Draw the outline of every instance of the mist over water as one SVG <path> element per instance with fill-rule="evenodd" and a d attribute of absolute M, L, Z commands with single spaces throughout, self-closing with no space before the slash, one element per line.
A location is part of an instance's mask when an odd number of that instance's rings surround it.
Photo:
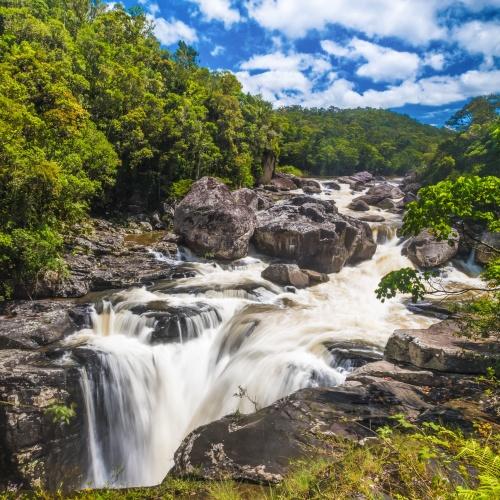
<path fill-rule="evenodd" d="M 349 366 L 334 357 L 327 347 L 333 343 L 347 341 L 382 349 L 391 333 L 398 328 L 425 328 L 437 320 L 410 313 L 399 298 L 380 303 L 373 293 L 381 277 L 392 270 L 412 265 L 403 255 L 395 233 L 401 217 L 384 211 L 369 210 L 385 217 L 387 222 L 372 224 L 374 235 L 381 242 L 373 259 L 331 275 L 328 282 L 292 293 L 262 279 L 260 274 L 267 264 L 261 256 L 253 255 L 230 265 L 222 266 L 196 259 L 191 265 L 199 272 L 196 276 L 157 286 L 154 291 L 137 288 L 116 293 L 98 307 L 93 316 L 93 329 L 77 332 L 67 341 L 92 350 L 98 369 L 81 368 L 81 382 L 85 400 L 90 464 L 85 487 L 151 485 L 160 483 L 173 464 L 174 453 L 183 438 L 194 428 L 236 411 L 252 412 L 304 387 L 335 386 L 344 382 Z M 169 309 L 187 311 L 173 328 L 177 336 L 167 343 L 158 343 L 153 339 L 157 318 L 141 312 L 147 303 L 162 304 Z M 340 191 L 324 192 L 318 197 L 335 200 L 341 212 L 353 215 L 346 207 L 353 197 L 345 184 Z M 466 276 L 450 267 L 450 279 L 460 280 Z M 247 396 L 235 396 L 242 388 Z M 190 259 L 189 251 L 182 256 Z"/>

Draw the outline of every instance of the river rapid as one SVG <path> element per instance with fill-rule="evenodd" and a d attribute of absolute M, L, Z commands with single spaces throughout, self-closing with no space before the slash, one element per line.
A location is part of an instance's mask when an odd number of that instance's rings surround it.
<path fill-rule="evenodd" d="M 353 366 L 348 359 L 340 357 L 328 347 L 341 343 L 361 346 L 374 352 L 381 351 L 392 332 L 400 328 L 428 328 L 436 319 L 410 313 L 400 297 L 381 303 L 373 293 L 381 277 L 391 271 L 412 264 L 401 253 L 401 245 L 395 233 L 402 219 L 398 215 L 372 208 L 368 213 L 384 215 L 386 222 L 370 224 L 379 243 L 375 256 L 370 260 L 330 275 L 328 282 L 303 290 L 286 290 L 261 278 L 261 272 L 271 260 L 252 253 L 247 258 L 225 265 L 198 259 L 185 250 L 172 261 L 163 257 L 168 265 L 189 266 L 196 272 L 195 276 L 157 285 L 151 289 L 135 288 L 116 292 L 95 305 L 91 329 L 81 330 L 67 339 L 68 345 L 92 351 L 99 370 L 81 369 L 81 382 L 85 403 L 88 450 L 90 460 L 86 487 L 155 485 L 161 482 L 173 464 L 174 453 L 184 437 L 195 428 L 233 412 L 252 412 L 302 388 L 340 385 Z M 167 343 L 158 343 L 154 336 L 157 317 L 143 312 L 162 309 L 188 311 L 177 322 L 178 337 Z M 323 191 L 318 197 L 335 200 L 340 212 L 355 216 L 361 215 L 346 208 L 354 196 L 344 183 L 340 191 Z M 468 277 L 450 264 L 445 270 L 448 281 L 469 281 Z"/>

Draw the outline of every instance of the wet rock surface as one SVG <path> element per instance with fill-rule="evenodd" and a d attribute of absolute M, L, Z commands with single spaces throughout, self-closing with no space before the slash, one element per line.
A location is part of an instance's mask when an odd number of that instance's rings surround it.
<path fill-rule="evenodd" d="M 407 256 L 416 266 L 427 269 L 439 266 L 446 263 L 456 255 L 458 251 L 459 236 L 456 231 L 451 234 L 449 240 L 439 240 L 428 230 L 423 230 L 419 235 L 410 238 L 403 247 L 402 254 Z"/>
<path fill-rule="evenodd" d="M 245 256 L 248 252 L 249 241 L 254 231 L 256 221 L 254 211 L 249 206 L 240 204 L 225 185 L 213 178 L 205 177 L 193 184 L 189 193 L 176 207 L 174 219 L 174 231 L 181 236 L 184 244 L 194 251 L 202 255 L 209 253 L 218 259 L 236 259 Z"/>
<path fill-rule="evenodd" d="M 290 285 L 299 288 L 306 288 L 309 284 L 309 276 L 304 272 L 295 264 L 272 264 L 265 269 L 261 274 L 263 278 L 278 284 L 281 285 Z"/>
<path fill-rule="evenodd" d="M 204 330 L 218 326 L 221 322 L 221 318 L 217 309 L 207 304 L 200 303 L 196 303 L 191 306 L 172 306 L 165 302 L 161 301 L 153 301 L 134 306 L 130 311 L 135 314 L 146 320 L 146 324 L 151 327 L 151 333 L 148 341 L 152 344 L 175 342 L 184 342 L 198 337 Z"/>
<path fill-rule="evenodd" d="M 172 264 L 160 259 L 150 250 L 155 249 L 159 254 L 171 258 L 177 253 L 177 243 L 171 234 L 163 232 L 130 234 L 123 227 L 116 227 L 108 221 L 94 219 L 94 226 L 77 236 L 69 238 L 66 243 L 67 251 L 64 257 L 68 272 L 64 277 L 48 274 L 40 278 L 32 298 L 69 298 L 82 297 L 90 292 L 116 288 L 150 285 L 160 280 L 172 278 L 177 271 Z M 18 295 L 23 296 L 22 290 Z"/>
<path fill-rule="evenodd" d="M 397 330 L 390 339 L 383 360 L 377 349 L 366 346 L 335 343 L 327 347 L 339 363 L 344 355 L 350 356 L 355 368 L 342 386 L 330 388 L 303 389 L 251 415 L 230 415 L 195 430 L 185 438 L 175 455 L 175 467 L 171 473 L 176 476 L 192 476 L 204 479 L 234 479 L 265 483 L 279 482 L 290 469 L 290 462 L 331 451 L 331 436 L 337 436 L 360 442 L 363 438 L 376 436 L 375 431 L 379 426 L 395 424 L 390 415 L 403 414 L 413 422 L 433 421 L 472 432 L 474 422 L 485 423 L 499 430 L 499 408 L 488 404 L 481 396 L 487 385 L 472 374 L 480 372 L 470 368 L 470 360 L 477 358 L 468 356 L 469 364 L 463 364 L 462 351 L 457 348 L 463 340 L 449 335 L 450 322 L 441 322 L 426 330 L 407 331 L 403 338 Z M 445 350 L 447 361 L 437 365 L 419 361 L 436 355 L 436 345 Z M 477 355 L 484 355 L 487 351 L 481 342 L 471 342 L 466 348 Z M 428 339 L 419 349 L 420 356 L 411 355 L 416 339 Z M 356 351 L 360 356 L 352 357 Z"/>
<path fill-rule="evenodd" d="M 77 304 L 71 301 L 53 300 L 42 300 L 40 301 L 16 301 L 5 304 L 0 311 L 0 349 L 35 349 L 49 345 L 80 329 L 90 327 L 91 304 Z"/>
<path fill-rule="evenodd" d="M 54 491 L 60 488 L 65 491 L 76 489 L 84 483 L 87 464 L 83 406 L 78 370 L 73 367 L 58 366 L 46 353 L 13 349 L 0 350 L 0 444 L 0 488 L 16 486 L 29 489 L 43 488 Z M 69 407 L 73 404 L 78 410 L 66 425 L 54 420 L 53 416 L 48 409 L 55 403 Z"/>
<path fill-rule="evenodd" d="M 372 258 L 376 248 L 369 225 L 351 217 L 340 215 L 334 203 L 305 196 L 299 196 L 293 198 L 284 204 L 278 205 L 259 213 L 253 243 L 260 252 L 296 262 L 299 266 L 326 273 L 339 272 L 346 263 L 353 263 Z"/>

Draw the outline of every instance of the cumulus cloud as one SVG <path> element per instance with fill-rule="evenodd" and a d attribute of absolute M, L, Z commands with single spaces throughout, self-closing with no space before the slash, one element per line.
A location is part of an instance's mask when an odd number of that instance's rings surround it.
<path fill-rule="evenodd" d="M 395 82 L 415 78 L 424 66 L 429 66 L 436 70 L 443 69 L 445 60 L 444 55 L 437 53 L 428 53 L 422 58 L 417 53 L 397 50 L 354 37 L 347 45 L 343 46 L 330 40 L 324 40 L 320 43 L 323 50 L 333 57 L 341 59 L 345 58 L 363 62 L 356 68 L 356 75 L 369 78 L 375 82 Z"/>
<path fill-rule="evenodd" d="M 352 40 L 350 45 L 354 54 L 358 55 L 367 61 L 356 70 L 357 75 L 370 78 L 376 82 L 384 81 L 391 82 L 415 77 L 420 65 L 420 59 L 418 55 L 414 53 L 398 51 L 356 38 Z"/>
<path fill-rule="evenodd" d="M 303 95 L 312 91 L 316 78 L 327 75 L 332 68 L 331 64 L 324 56 L 293 52 L 286 53 L 279 51 L 261 55 L 256 55 L 240 64 L 241 71 L 237 72 L 236 75 L 242 83 L 247 92 L 260 94 L 265 98 L 273 102 L 277 102 L 292 96 Z"/>
<path fill-rule="evenodd" d="M 181 40 L 182 40 L 188 43 L 196 42 L 198 39 L 196 31 L 182 21 L 174 19 L 167 20 L 162 17 L 155 17 L 152 15 L 148 15 L 148 19 L 154 24 L 154 34 L 163 45 L 171 45 Z"/>
<path fill-rule="evenodd" d="M 241 16 L 238 10 L 232 7 L 230 0 L 188 0 L 192 3 L 196 4 L 207 21 L 217 20 L 223 22 L 226 28 L 228 28 L 233 24 L 238 22 L 241 20 Z"/>
<path fill-rule="evenodd" d="M 266 70 L 289 71 L 301 71 L 310 69 L 313 73 L 317 74 L 325 72 L 331 69 L 331 63 L 325 58 L 321 56 L 315 56 L 311 54 L 293 52 L 286 54 L 280 51 L 276 51 L 265 55 L 256 55 L 244 62 L 240 64 L 240 68 L 244 70 Z"/>
<path fill-rule="evenodd" d="M 500 0 L 310 0 L 306 3 L 302 0 L 247 0 L 247 8 L 250 16 L 264 28 L 280 31 L 291 38 L 300 38 L 305 36 L 307 32 L 314 29 L 321 30 L 330 24 L 339 24 L 347 28 L 359 31 L 369 36 L 397 37 L 414 44 L 427 44 L 430 40 L 445 39 L 449 31 L 442 25 L 439 18 L 440 14 L 450 7 L 462 7 L 469 11 L 478 12 L 489 7 L 500 7 Z"/>
<path fill-rule="evenodd" d="M 305 36 L 308 31 L 314 29 L 322 30 L 329 24 L 337 23 L 351 29 L 358 30 L 370 36 L 399 37 L 413 43 L 426 43 L 430 40 L 443 38 L 447 31 L 439 25 L 437 15 L 441 3 L 437 0 L 309 0 L 306 4 L 301 0 L 250 0 L 247 4 L 249 15 L 265 29 L 278 30 L 292 38 L 299 38 Z M 442 0 L 441 4 L 450 3 L 446 0 Z"/>
<path fill-rule="evenodd" d="M 483 55 L 485 61 L 488 66 L 493 66 L 494 62 L 493 57 L 500 57 L 500 21 L 488 21 L 484 22 L 475 20 L 468 22 L 454 29 L 452 37 L 462 48 L 472 54 L 479 54 Z"/>
<path fill-rule="evenodd" d="M 500 88 L 500 70 L 484 71 L 472 70 L 460 75 L 435 76 L 416 80 L 410 79 L 382 90 L 369 89 L 363 92 L 356 90 L 356 84 L 344 78 L 339 78 L 334 72 L 328 86 L 321 90 L 315 90 L 313 83 L 300 71 L 272 70 L 252 76 L 247 70 L 236 73 L 246 91 L 261 94 L 278 106 L 299 104 L 308 107 L 322 107 L 335 106 L 343 108 L 360 107 L 372 107 L 381 108 L 400 107 L 406 104 L 443 105 L 463 100 L 473 96 L 495 92 Z"/>

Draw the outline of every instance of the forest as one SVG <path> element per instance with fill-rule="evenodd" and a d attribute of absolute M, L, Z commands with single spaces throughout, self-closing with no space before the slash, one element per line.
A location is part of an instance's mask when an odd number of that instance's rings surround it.
<path fill-rule="evenodd" d="M 86 0 L 39 0 L 31 1 L 1 0 L 0 5 L 0 264 L 0 297 L 10 297 L 17 283 L 30 282 L 41 270 L 54 269 L 64 273 L 59 257 L 64 235 L 76 223 L 92 213 L 126 210 L 132 203 L 151 210 L 167 199 L 184 195 L 192 181 L 206 175 L 217 177 L 233 188 L 256 185 L 265 159 L 296 167 L 312 175 L 342 175 L 365 169 L 378 174 L 403 174 L 410 170 L 428 171 L 427 179 L 435 182 L 454 172 L 492 173 L 496 168 L 499 137 L 497 97 L 456 118 L 456 132 L 423 125 L 408 117 L 387 111 L 371 109 L 303 109 L 295 107 L 276 110 L 259 96 L 245 94 L 235 76 L 228 72 L 213 72 L 198 65 L 196 51 L 181 41 L 173 54 L 162 48 L 153 34 L 152 25 L 139 7 L 127 11 L 119 5 L 110 10 L 103 3 Z"/>

